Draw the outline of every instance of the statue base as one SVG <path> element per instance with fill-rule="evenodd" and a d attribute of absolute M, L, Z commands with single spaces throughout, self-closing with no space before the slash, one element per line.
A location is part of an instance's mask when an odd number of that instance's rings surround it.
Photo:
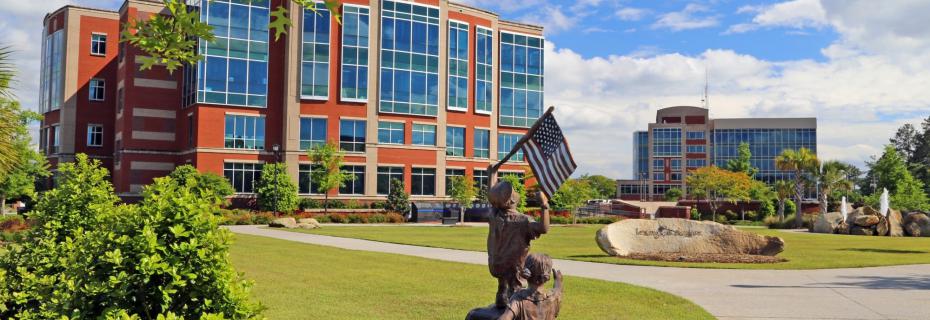
<path fill-rule="evenodd" d="M 499 318 L 504 312 L 507 308 L 500 308 L 493 304 L 487 307 L 473 309 L 466 315 L 466 320 L 495 320 Z"/>

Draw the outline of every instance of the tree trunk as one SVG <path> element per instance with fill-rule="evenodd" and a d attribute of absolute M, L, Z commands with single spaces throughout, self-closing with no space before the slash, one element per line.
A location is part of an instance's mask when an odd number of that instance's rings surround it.
<path fill-rule="evenodd" d="M 828 211 L 828 204 L 829 206 L 828 200 L 827 189 L 823 189 L 821 190 L 822 194 L 818 195 L 820 196 L 820 208 L 821 214 L 826 214 Z"/>
<path fill-rule="evenodd" d="M 785 220 L 785 209 L 786 199 L 779 199 L 778 203 L 779 207 L 778 209 L 779 221 L 783 223 Z"/>
<path fill-rule="evenodd" d="M 803 228 L 803 214 L 802 197 L 801 193 L 797 193 L 796 196 L 797 203 L 796 204 L 796 214 L 795 227 L 798 229 Z"/>
<path fill-rule="evenodd" d="M 2 215 L 6 210 L 6 197 L 0 197 L 0 215 Z M 17 213 L 19 212 L 15 212 L 13 213 Z"/>

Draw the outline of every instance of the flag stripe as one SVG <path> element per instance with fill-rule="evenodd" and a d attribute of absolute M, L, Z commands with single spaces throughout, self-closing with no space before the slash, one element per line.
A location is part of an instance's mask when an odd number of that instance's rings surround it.
<path fill-rule="evenodd" d="M 551 113 L 538 120 L 534 127 L 536 128 L 524 146 L 525 155 L 536 177 L 542 191 L 551 197 L 571 175 L 577 167 L 571 154 L 565 138 L 554 117 Z"/>
<path fill-rule="evenodd" d="M 537 167 L 541 166 L 543 162 L 539 150 L 536 146 L 534 141 L 531 138 L 528 142 L 528 145 L 525 151 L 529 157 L 529 161 L 532 167 Z M 544 172 L 536 174 L 540 186 L 544 188 L 544 192 L 548 194 L 552 193 L 550 186 L 552 182 L 548 174 Z"/>

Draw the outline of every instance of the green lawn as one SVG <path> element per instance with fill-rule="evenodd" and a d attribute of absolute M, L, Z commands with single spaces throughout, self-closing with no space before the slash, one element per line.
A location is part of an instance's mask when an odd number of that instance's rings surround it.
<path fill-rule="evenodd" d="M 623 259 L 608 256 L 599 249 L 594 239 L 595 234 L 601 225 L 586 225 L 574 227 L 553 227 L 550 233 L 532 243 L 532 251 L 546 253 L 557 258 L 596 262 L 621 264 L 711 268 L 764 269 L 820 269 L 930 263 L 930 238 L 898 238 L 796 233 L 758 228 L 743 228 L 747 231 L 782 237 L 786 243 L 786 250 L 778 256 L 786 258 L 788 262 L 773 264 L 737 264 L 660 262 Z M 487 228 L 475 227 L 436 228 L 432 227 L 391 227 L 341 226 L 310 230 L 292 230 L 299 232 L 426 246 L 479 251 L 486 251 Z"/>
<path fill-rule="evenodd" d="M 231 258 L 237 270 L 254 282 L 253 296 L 268 308 L 264 315 L 270 319 L 463 319 L 469 309 L 490 304 L 497 284 L 484 266 L 445 262 L 421 258 L 380 253 L 346 250 L 246 235 L 235 235 L 235 242 L 231 249 Z M 711 315 L 698 306 L 682 298 L 650 289 L 625 284 L 571 277 L 566 277 L 564 298 L 560 318 L 569 319 L 714 319 Z"/>

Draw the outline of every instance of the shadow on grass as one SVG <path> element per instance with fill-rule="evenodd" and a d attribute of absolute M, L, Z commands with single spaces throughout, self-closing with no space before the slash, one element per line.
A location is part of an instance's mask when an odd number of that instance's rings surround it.
<path fill-rule="evenodd" d="M 793 286 L 759 285 L 732 285 L 732 287 L 743 288 L 829 288 L 837 289 L 842 288 L 881 289 L 910 290 L 930 290 L 930 276 L 926 275 L 915 275 L 913 276 L 844 276 L 839 278 L 850 280 L 849 281 L 827 282 Z"/>
<path fill-rule="evenodd" d="M 880 253 L 903 254 L 919 254 L 930 253 L 926 251 L 912 250 L 885 249 L 875 248 L 845 248 L 836 250 L 843 251 L 855 251 L 859 252 Z"/>

